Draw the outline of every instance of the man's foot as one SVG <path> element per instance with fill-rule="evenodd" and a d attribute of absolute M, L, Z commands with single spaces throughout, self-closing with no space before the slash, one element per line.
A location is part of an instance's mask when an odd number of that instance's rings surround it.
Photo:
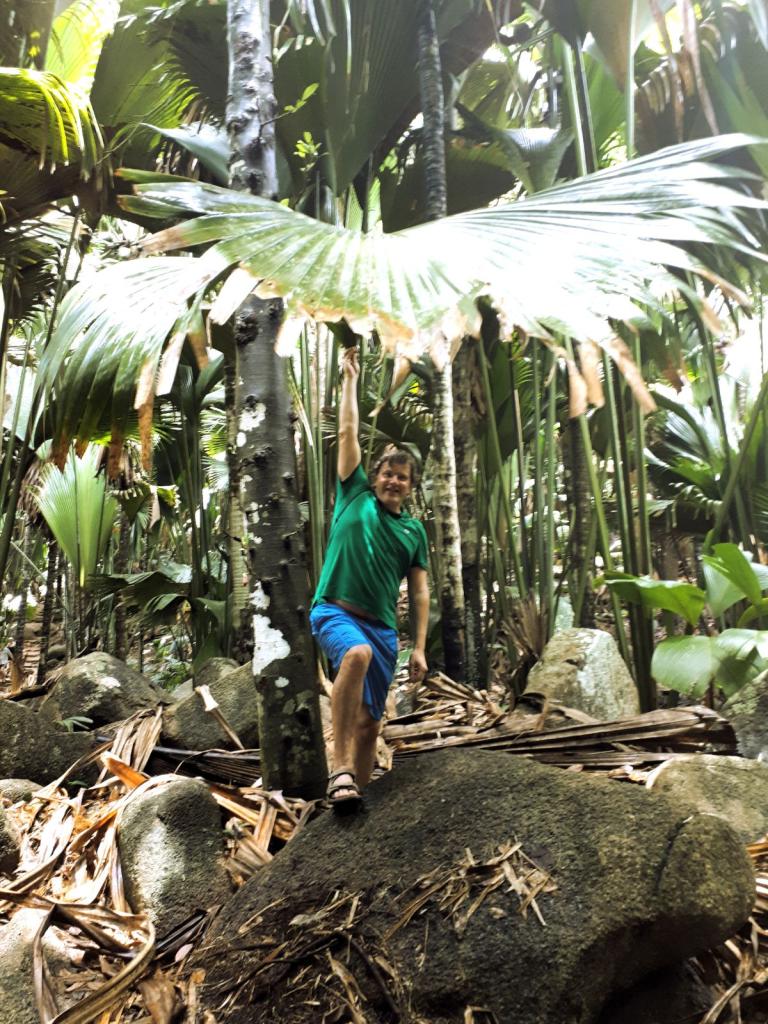
<path fill-rule="evenodd" d="M 348 766 L 341 766 L 329 775 L 327 794 L 327 798 L 333 809 L 337 813 L 343 814 L 356 812 L 362 804 L 362 796 L 356 781 L 354 771 Z"/>

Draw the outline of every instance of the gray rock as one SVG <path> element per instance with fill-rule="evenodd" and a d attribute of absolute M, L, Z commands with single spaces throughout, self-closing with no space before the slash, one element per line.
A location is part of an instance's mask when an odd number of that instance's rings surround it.
<path fill-rule="evenodd" d="M 640 709 L 637 689 L 612 637 L 606 632 L 598 629 L 574 628 L 555 633 L 546 646 L 541 659 L 533 668 L 528 677 L 527 690 L 543 693 L 549 698 L 603 720 L 638 714 Z"/>
<path fill-rule="evenodd" d="M 169 695 L 171 701 L 176 702 L 184 698 L 191 696 L 194 692 L 194 688 L 195 684 L 193 679 L 189 678 L 181 683 L 170 692 Z"/>
<path fill-rule="evenodd" d="M 40 1018 L 35 997 L 33 974 L 33 941 L 45 918 L 47 912 L 28 908 L 23 908 L 15 912 L 9 923 L 0 928 L 0 1020 L 0 1024 L 39 1024 Z"/>
<path fill-rule="evenodd" d="M 19 861 L 21 840 L 17 830 L 4 811 L 0 806 L 0 875 L 10 876 L 15 870 Z"/>
<path fill-rule="evenodd" d="M 663 763 L 650 774 L 647 787 L 690 805 L 700 812 L 717 815 L 730 823 L 746 844 L 764 836 L 768 830 L 768 766 L 742 758 L 700 754 L 692 754 Z"/>
<path fill-rule="evenodd" d="M 730 722 L 734 729 L 738 743 L 739 752 L 745 757 L 768 761 L 768 672 L 763 672 L 754 679 L 748 682 L 729 698 L 722 707 L 722 713 Z"/>
<path fill-rule="evenodd" d="M 4 800 L 12 804 L 19 802 L 27 802 L 32 799 L 34 792 L 41 788 L 41 784 L 25 779 L 7 778 L 9 779 L 0 779 L 0 800 Z"/>
<path fill-rule="evenodd" d="M 198 670 L 194 674 L 194 686 L 200 686 L 205 685 L 210 686 L 224 676 L 232 672 L 240 667 L 237 662 L 229 658 L 217 657 L 207 659 Z"/>
<path fill-rule="evenodd" d="M 157 786 L 138 794 L 125 808 L 118 829 L 118 842 L 127 898 L 134 911 L 146 911 L 150 916 L 160 937 L 185 920 L 197 910 L 206 910 L 223 902 L 231 894 L 231 884 L 224 864 L 221 813 L 208 788 L 202 781 L 178 777 L 165 779 Z"/>
<path fill-rule="evenodd" d="M 29 908 L 21 908 L 15 912 L 9 923 L 0 927 L 0 1024 L 39 1024 L 40 1018 L 35 997 L 33 962 L 33 942 L 46 916 L 46 911 Z M 61 934 L 55 926 L 49 926 L 43 935 L 42 948 L 46 963 L 54 973 L 63 968 L 72 968 L 72 962 Z M 65 986 L 55 986 L 57 990 L 57 1000 L 60 1012 L 67 1009 L 82 997 L 80 992 L 67 995 Z"/>
<path fill-rule="evenodd" d="M 75 716 L 83 716 L 91 719 L 95 727 L 123 720 L 135 712 L 147 708 L 152 708 L 167 700 L 165 692 L 146 677 L 132 669 L 123 662 L 104 652 L 94 652 L 65 664 L 52 689 L 41 704 L 41 709 L 63 720 Z"/>
<path fill-rule="evenodd" d="M 253 949 L 287 939 L 312 940 L 306 923 L 340 894 L 360 893 L 353 930 L 358 942 L 383 954 L 399 976 L 414 1018 L 461 1024 L 466 1006 L 484 1006 L 503 1024 L 592 1024 L 610 996 L 651 973 L 728 938 L 750 917 L 754 894 L 754 875 L 740 837 L 720 818 L 698 814 L 650 791 L 554 769 L 499 752 L 451 750 L 409 758 L 369 788 L 366 813 L 339 820 L 329 813 L 312 822 L 224 906 L 207 937 L 208 949 L 202 956 L 211 1008 L 220 1024 L 298 1019 L 301 999 L 291 972 L 270 974 L 223 1010 L 214 1009 L 216 991 L 239 991 L 238 982 L 253 963 Z M 447 895 L 448 883 L 390 938 L 384 936 L 422 889 L 417 883 L 433 871 L 457 873 L 469 847 L 477 863 L 493 857 L 501 844 L 515 842 L 558 886 L 536 898 L 546 926 L 531 912 L 522 917 L 517 896 L 504 883 L 485 896 L 459 936 L 439 896 Z M 365 1018 L 368 1024 L 382 1024 L 392 1017 L 359 957 L 348 963 L 366 993 Z M 466 911 L 483 890 L 484 877 L 464 874 L 469 891 L 461 909 Z M 328 973 L 326 952 L 320 953 L 316 970 Z M 334 923 L 328 914 L 321 920 L 328 936 Z M 316 1007 L 318 1020 L 327 1007 Z"/>
<path fill-rule="evenodd" d="M 10 701 L 0 701 L 0 777 L 18 778 L 34 775 L 42 786 L 59 777 L 76 761 L 94 747 L 95 739 L 90 732 L 70 733 L 47 716 Z"/>
<path fill-rule="evenodd" d="M 195 686 L 203 685 L 199 680 L 206 679 L 211 692 L 225 718 L 246 748 L 258 746 L 258 726 L 255 684 L 250 663 L 216 676 L 212 671 L 195 678 Z M 234 744 L 214 718 L 204 710 L 203 701 L 199 694 L 194 692 L 189 696 L 183 698 L 164 710 L 162 735 L 166 742 L 181 749 L 200 750 L 215 748 L 232 749 Z M 217 662 L 223 662 L 227 659 L 212 659 L 207 665 Z"/>

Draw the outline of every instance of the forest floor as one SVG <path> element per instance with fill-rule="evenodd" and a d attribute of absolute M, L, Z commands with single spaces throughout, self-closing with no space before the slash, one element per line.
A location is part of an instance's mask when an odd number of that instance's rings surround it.
<path fill-rule="evenodd" d="M 126 721 L 97 759 L 102 772 L 98 784 L 84 790 L 64 779 L 43 788 L 32 800 L 15 806 L 10 814 L 23 837 L 23 861 L 14 879 L 0 893 L 0 920 L 10 920 L 21 906 L 37 907 L 45 921 L 35 947 L 36 990 L 42 1022 L 51 1021 L 59 1008 L 76 1002 L 100 1007 L 100 1024 L 167 1024 L 184 1019 L 189 1024 L 208 1024 L 199 1008 L 200 972 L 190 966 L 209 922 L 205 915 L 198 915 L 155 945 L 142 915 L 131 915 L 123 893 L 116 833 L 120 810 L 135 789 L 168 768 L 152 755 L 162 728 L 159 710 L 151 708 Z M 655 764 L 678 751 L 718 746 L 728 753 L 728 729 L 714 712 L 691 708 L 669 709 L 617 723 L 591 723 L 570 709 L 521 703 L 513 713 L 503 711 L 500 694 L 479 693 L 437 674 L 419 693 L 413 712 L 388 722 L 380 748 L 380 771 L 387 771 L 397 759 L 455 744 L 502 749 L 577 772 L 600 772 L 622 785 L 642 785 Z M 189 767 L 190 774 L 204 777 L 221 808 L 225 825 L 228 865 L 234 884 L 239 886 L 270 860 L 313 816 L 325 812 L 322 804 L 287 799 L 242 782 L 257 766 L 254 752 L 236 753 L 200 758 Z M 701 972 L 713 991 L 714 1005 L 698 1024 L 767 1024 L 768 1016 L 768 837 L 747 848 L 758 875 L 754 912 L 749 924 L 720 948 L 699 958 Z M 44 965 L 42 932 L 46 927 L 65 956 L 50 969 Z M 11 679 L 0 685 L 0 699 L 7 698 Z M 25 664 L 34 657 L 35 640 L 25 651 Z M 336 983 L 343 998 L 343 978 Z M 34 682 L 34 667 L 26 680 Z"/>

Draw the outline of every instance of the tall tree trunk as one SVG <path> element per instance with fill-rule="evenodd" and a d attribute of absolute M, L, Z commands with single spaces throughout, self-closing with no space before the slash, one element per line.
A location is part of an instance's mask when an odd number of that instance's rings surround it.
<path fill-rule="evenodd" d="M 45 676 L 45 668 L 47 660 L 53 616 L 53 611 L 57 579 L 58 546 L 52 535 L 49 535 L 46 583 L 46 592 L 43 605 L 42 622 L 40 637 L 40 649 L 37 676 L 37 685 L 43 684 Z"/>
<path fill-rule="evenodd" d="M 575 608 L 574 626 L 595 627 L 595 596 L 592 584 L 594 577 L 594 564 L 590 541 L 592 517 L 592 508 L 585 452 L 578 419 L 569 417 L 562 429 L 566 492 L 572 530 L 570 539 L 571 551 L 571 592 L 580 608 Z"/>
<path fill-rule="evenodd" d="M 433 390 L 434 401 L 432 450 L 435 512 L 439 520 L 441 578 L 438 582 L 446 673 L 456 679 L 463 679 L 465 674 L 464 597 L 462 578 L 461 534 L 456 496 L 456 467 L 454 447 L 452 376 L 449 354 L 446 348 L 443 365 L 435 367 Z M 418 34 L 420 96 L 423 116 L 426 204 L 427 220 L 439 219 L 447 213 L 447 188 L 444 131 L 444 101 L 439 43 L 432 0 L 421 0 Z"/>
<path fill-rule="evenodd" d="M 127 608 L 123 594 L 117 594 L 114 610 L 114 643 L 113 652 L 115 657 L 123 661 L 127 659 L 130 645 L 127 628 Z M 117 552 L 113 571 L 119 575 L 130 571 L 131 524 L 125 512 L 121 509 Z"/>
<path fill-rule="evenodd" d="M 31 579 L 30 555 L 32 539 L 32 533 L 28 518 L 25 514 L 22 529 L 22 540 L 21 579 L 19 589 L 20 602 L 17 616 L 14 655 L 19 671 L 23 671 L 23 657 L 25 638 L 25 628 L 27 620 L 27 613 L 28 595 Z"/>
<path fill-rule="evenodd" d="M 282 315 L 282 302 L 252 299 L 243 304 L 235 319 L 235 445 L 230 450 L 231 487 L 236 488 L 230 520 L 234 542 L 241 538 L 241 551 L 247 567 L 247 600 L 232 608 L 235 655 L 250 654 L 257 688 L 262 770 L 266 787 L 312 798 L 322 794 L 327 774 L 312 644 L 308 624 L 309 595 L 304 536 L 296 487 L 294 420 L 291 410 L 285 360 L 276 355 L 274 346 Z M 228 0 L 229 85 L 226 118 L 231 147 L 230 184 L 234 188 L 269 197 L 277 195 L 274 128 L 276 103 L 273 92 L 268 0 Z"/>
<path fill-rule="evenodd" d="M 475 686 L 483 685 L 485 673 L 485 663 L 481 615 L 479 568 L 479 546 L 476 498 L 477 446 L 475 435 L 476 416 L 472 400 L 473 384 L 476 372 L 477 344 L 472 338 L 465 338 L 453 362 L 454 432 L 457 507 L 461 530 L 462 581 L 465 604 L 466 680 Z"/>

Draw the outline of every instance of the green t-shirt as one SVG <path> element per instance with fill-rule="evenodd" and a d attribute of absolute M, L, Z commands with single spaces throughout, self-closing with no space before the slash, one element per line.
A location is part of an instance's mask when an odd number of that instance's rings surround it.
<path fill-rule="evenodd" d="M 345 481 L 337 480 L 336 501 L 325 559 L 312 605 L 331 599 L 346 601 L 366 611 L 390 627 L 397 628 L 396 607 L 401 581 L 412 567 L 428 568 L 428 556 L 426 532 L 421 522 L 404 511 L 399 514 L 390 512 L 378 501 L 360 464 Z"/>

